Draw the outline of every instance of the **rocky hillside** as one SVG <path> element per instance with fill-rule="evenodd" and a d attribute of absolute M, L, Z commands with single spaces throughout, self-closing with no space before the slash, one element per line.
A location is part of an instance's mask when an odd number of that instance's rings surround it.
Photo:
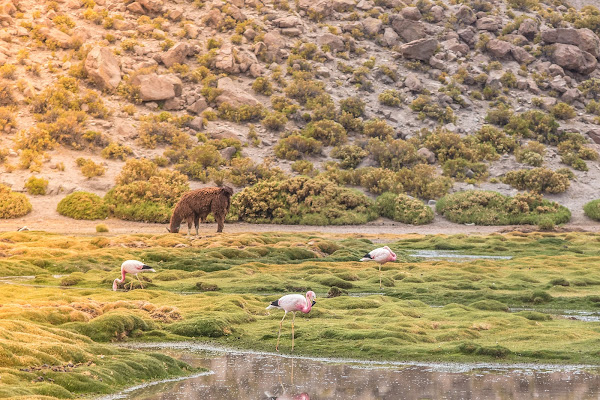
<path fill-rule="evenodd" d="M 384 192 L 406 193 L 427 201 L 457 190 L 480 188 L 512 194 L 525 190 L 536 191 L 570 208 L 575 218 L 583 219 L 582 205 L 600 197 L 598 146 L 600 142 L 600 38 L 600 11 L 592 7 L 575 8 L 563 1 L 513 0 L 495 1 L 307 0 L 159 1 L 74 0 L 39 2 L 4 0 L 0 9 L 0 172 L 0 182 L 29 196 L 35 212 L 55 213 L 57 203 L 67 194 L 80 189 L 103 196 L 110 191 L 113 211 L 136 196 L 172 197 L 189 187 L 227 183 L 239 190 L 263 180 L 299 175 L 325 178 L 340 186 L 354 186 L 373 197 Z M 135 165 L 121 173 L 128 159 L 148 159 L 153 163 Z"/>

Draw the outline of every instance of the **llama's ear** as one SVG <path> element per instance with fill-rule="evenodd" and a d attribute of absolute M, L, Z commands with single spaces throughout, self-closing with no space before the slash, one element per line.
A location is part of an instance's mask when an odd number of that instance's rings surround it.
<path fill-rule="evenodd" d="M 170 233 L 170 229 L 168 228 L 165 229 Z"/>

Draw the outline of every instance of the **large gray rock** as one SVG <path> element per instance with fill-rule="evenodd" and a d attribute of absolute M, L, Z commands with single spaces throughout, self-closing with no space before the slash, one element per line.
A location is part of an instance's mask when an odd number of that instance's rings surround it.
<path fill-rule="evenodd" d="M 383 24 L 381 20 L 376 18 L 367 18 L 362 21 L 364 29 L 365 32 L 368 36 L 373 37 L 378 34 L 381 30 L 383 26 Z"/>
<path fill-rule="evenodd" d="M 593 129 L 589 131 L 588 130 L 587 134 L 594 143 L 599 144 L 600 144 L 600 129 Z"/>
<path fill-rule="evenodd" d="M 566 69 L 581 73 L 585 75 L 589 74 L 595 70 L 597 66 L 597 59 L 591 54 L 582 50 L 578 46 L 557 43 L 551 46 L 551 58 L 554 63 Z"/>
<path fill-rule="evenodd" d="M 488 42 L 486 46 L 488 51 L 496 58 L 504 58 L 510 55 L 513 46 L 511 43 L 501 40 L 493 39 Z"/>
<path fill-rule="evenodd" d="M 395 46 L 398 42 L 399 40 L 399 36 L 393 29 L 388 27 L 389 28 L 385 28 L 383 36 L 383 41 L 386 46 L 391 47 Z"/>
<path fill-rule="evenodd" d="M 396 15 L 396 16 L 391 17 L 391 26 L 405 42 L 410 42 L 427 37 L 425 30 L 425 26 L 420 22 L 404 18 L 400 16 Z"/>
<path fill-rule="evenodd" d="M 344 50 L 345 46 L 343 40 L 339 36 L 329 33 L 325 33 L 317 39 L 318 46 L 322 46 L 326 45 L 332 50 L 330 51 L 336 52 Z"/>
<path fill-rule="evenodd" d="M 152 73 L 153 74 L 138 75 L 133 78 L 131 83 L 134 85 L 139 87 L 140 95 L 140 99 L 143 101 L 157 101 L 169 99 L 181 94 L 182 86 L 181 80 L 174 75 L 159 75 Z"/>
<path fill-rule="evenodd" d="M 511 53 L 514 59 L 518 62 L 522 64 L 529 64 L 536 60 L 534 56 L 533 56 L 528 52 L 524 49 L 518 46 L 512 46 L 511 51 Z"/>
<path fill-rule="evenodd" d="M 84 68 L 89 77 L 102 89 L 115 90 L 121 81 L 121 73 L 119 61 L 109 48 L 105 47 L 94 47 L 88 54 L 84 63 Z"/>
<path fill-rule="evenodd" d="M 478 20 L 474 12 L 470 7 L 466 5 L 462 5 L 456 13 L 455 16 L 458 22 L 463 24 L 470 25 L 474 23 Z"/>
<path fill-rule="evenodd" d="M 217 104 L 227 103 L 235 107 L 239 107 L 241 105 L 257 105 L 261 103 L 252 95 L 243 90 L 238 83 L 235 83 L 230 77 L 226 77 L 219 79 L 217 86 L 222 92 L 216 99 Z"/>
<path fill-rule="evenodd" d="M 268 62 L 278 62 L 282 60 L 285 55 L 283 50 L 286 46 L 286 42 L 284 37 L 277 33 L 273 31 L 264 34 L 263 42 L 266 46 L 266 52 L 265 56 Z"/>
<path fill-rule="evenodd" d="M 530 40 L 533 39 L 538 32 L 539 30 L 538 25 L 536 21 L 528 18 L 523 21 L 520 25 L 518 31 L 519 34 L 524 36 L 525 37 Z"/>
<path fill-rule="evenodd" d="M 404 18 L 416 21 L 418 21 L 422 18 L 422 14 L 421 13 L 417 7 L 405 7 L 401 10 L 401 14 Z"/>
<path fill-rule="evenodd" d="M 559 28 L 541 31 L 541 36 L 543 41 L 550 44 L 557 43 L 572 45 L 579 47 L 582 50 L 591 54 L 597 58 L 600 56 L 600 39 L 590 30 L 586 28 L 581 29 L 569 28 Z"/>
<path fill-rule="evenodd" d="M 188 44 L 184 43 L 178 43 L 166 52 L 161 55 L 161 60 L 166 67 L 169 68 L 176 64 L 183 64 L 191 49 Z"/>
<path fill-rule="evenodd" d="M 421 92 L 423 89 L 423 85 L 421 81 L 418 76 L 414 73 L 410 73 L 405 79 L 404 83 L 405 87 L 411 91 L 412 92 Z"/>
<path fill-rule="evenodd" d="M 414 59 L 425 61 L 428 61 L 435 52 L 438 46 L 438 41 L 434 38 L 425 38 L 423 39 L 415 40 L 400 46 L 400 52 L 405 58 Z"/>
<path fill-rule="evenodd" d="M 482 18 L 477 20 L 476 27 L 480 30 L 484 30 L 492 32 L 496 32 L 499 28 L 499 26 L 498 22 L 495 18 L 489 17 L 484 17 Z"/>
<path fill-rule="evenodd" d="M 469 47 L 466 43 L 461 43 L 458 39 L 454 38 L 452 38 L 441 43 L 444 48 L 453 52 L 461 56 L 465 56 L 469 51 Z"/>

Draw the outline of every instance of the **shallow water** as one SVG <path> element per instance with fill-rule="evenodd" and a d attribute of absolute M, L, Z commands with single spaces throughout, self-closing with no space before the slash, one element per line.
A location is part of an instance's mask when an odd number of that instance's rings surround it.
<path fill-rule="evenodd" d="M 457 251 L 453 250 L 407 250 L 410 256 L 430 259 L 437 260 L 447 260 L 449 259 L 455 261 L 471 261 L 480 259 L 501 260 L 509 260 L 513 258 L 512 256 L 502 256 L 480 255 L 461 254 Z"/>
<path fill-rule="evenodd" d="M 182 399 L 207 399 L 211 400 L 254 399 L 306 400 L 339 399 L 349 400 L 394 399 L 532 399 L 580 400 L 600 398 L 600 367 L 580 366 L 523 365 L 503 366 L 494 364 L 410 363 L 368 363 L 283 356 L 267 353 L 235 351 L 200 345 L 177 345 L 166 351 L 193 365 L 208 368 L 213 373 L 178 381 L 146 386 L 103 399 L 169 400 Z"/>

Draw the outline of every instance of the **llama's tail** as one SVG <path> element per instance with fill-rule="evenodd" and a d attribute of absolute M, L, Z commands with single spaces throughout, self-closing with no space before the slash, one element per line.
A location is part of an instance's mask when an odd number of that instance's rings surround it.
<path fill-rule="evenodd" d="M 222 188 L 221 186 L 221 191 L 225 194 L 229 196 L 232 196 L 233 194 L 233 189 L 231 187 L 227 186 L 223 186 Z"/>

